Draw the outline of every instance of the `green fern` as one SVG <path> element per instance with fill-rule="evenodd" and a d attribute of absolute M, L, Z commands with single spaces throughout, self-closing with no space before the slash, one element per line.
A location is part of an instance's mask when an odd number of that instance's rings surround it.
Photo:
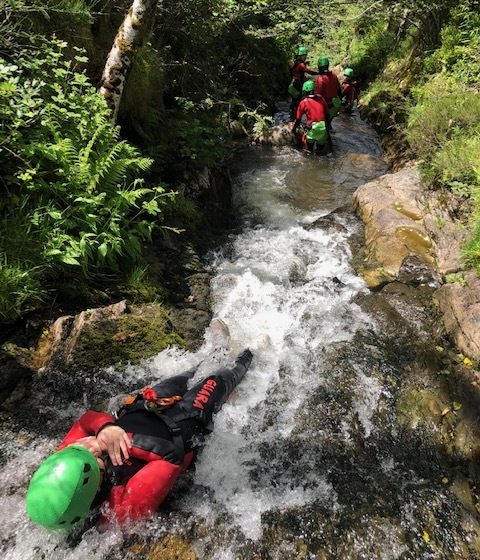
<path fill-rule="evenodd" d="M 143 156 L 137 148 L 120 138 L 120 130 L 111 123 L 109 110 L 104 99 L 97 94 L 84 74 L 76 73 L 63 55 L 65 43 L 53 40 L 50 44 L 42 45 L 42 56 L 18 61 L 17 67 L 0 60 L 2 87 L 0 93 L 0 132 L 4 149 L 0 150 L 0 163 L 7 187 L 0 201 L 3 218 L 0 222 L 0 253 L 5 255 L 9 272 L 17 286 L 8 297 L 0 290 L 0 314 L 15 316 L 40 299 L 28 295 L 28 291 L 43 293 L 47 279 L 60 275 L 64 278 L 115 273 L 129 261 L 134 262 L 141 254 L 143 240 L 149 239 L 154 228 L 160 226 L 164 194 L 163 189 L 147 184 L 144 177 L 153 161 Z M 27 283 L 24 271 L 37 270 L 34 283 Z M 12 282 L 1 276 L 2 281 L 11 286 Z M 11 265 L 14 259 L 19 265 Z"/>

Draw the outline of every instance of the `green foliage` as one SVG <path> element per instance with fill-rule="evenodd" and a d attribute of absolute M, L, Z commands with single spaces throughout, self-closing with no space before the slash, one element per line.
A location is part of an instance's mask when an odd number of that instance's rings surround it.
<path fill-rule="evenodd" d="M 267 137 L 273 124 L 273 118 L 269 116 L 266 116 L 260 112 L 266 108 L 260 106 L 255 109 L 246 109 L 240 112 L 239 115 L 240 122 L 247 128 L 251 128 L 255 137 L 261 137 L 259 136 Z"/>
<path fill-rule="evenodd" d="M 370 80 L 377 75 L 384 65 L 395 44 L 395 38 L 393 32 L 389 29 L 386 22 L 380 21 L 363 31 L 361 36 L 353 40 L 351 45 L 349 58 L 350 66 L 354 68 L 357 78 L 364 80 Z"/>
<path fill-rule="evenodd" d="M 414 89 L 413 92 L 416 103 L 412 109 L 408 123 L 409 139 L 412 145 L 421 157 L 427 157 L 440 148 L 449 140 L 465 133 L 469 135 L 480 126 L 480 96 L 474 91 L 470 91 L 453 77 L 446 74 L 439 74 L 423 85 Z"/>
<path fill-rule="evenodd" d="M 468 282 L 463 273 L 452 273 L 446 275 L 445 278 L 446 283 L 457 283 L 462 286 L 466 286 Z"/>
<path fill-rule="evenodd" d="M 427 161 L 431 179 L 449 184 L 455 188 L 466 183 L 476 188 L 479 182 L 480 158 L 480 95 L 461 84 L 452 76 L 442 73 L 414 90 L 415 105 L 412 109 L 408 123 L 408 139 L 415 152 Z"/>
<path fill-rule="evenodd" d="M 191 101 L 183 98 L 176 98 L 183 111 L 175 111 L 173 135 L 178 157 L 197 161 L 203 166 L 215 167 L 219 164 L 226 153 L 225 135 L 226 129 L 225 115 L 212 113 L 212 103 L 209 98 L 200 104 L 204 110 L 200 113 Z"/>
<path fill-rule="evenodd" d="M 27 311 L 35 308 L 42 303 L 45 295 L 44 290 L 39 279 L 39 271 L 31 268 L 24 269 L 19 265 L 9 263 L 5 254 L 0 255 L 1 260 L 0 265 L 0 320 L 10 320 L 18 317 Z"/>
<path fill-rule="evenodd" d="M 453 9 L 450 22 L 441 30 L 441 46 L 425 60 L 426 70 L 431 73 L 448 72 L 455 76 L 456 80 L 468 85 L 480 84 L 480 12 L 474 2 L 464 1 Z"/>
<path fill-rule="evenodd" d="M 405 0 L 395 3 L 384 0 L 376 15 L 367 17 L 367 31 L 359 32 L 361 49 L 356 48 L 356 40 L 352 44 L 350 58 L 353 64 L 357 55 L 365 52 L 378 53 L 378 46 L 383 45 L 388 57 L 375 55 L 371 58 L 380 62 L 380 67 L 369 66 L 368 58 L 360 57 L 366 76 L 376 78 L 365 93 L 362 100 L 365 113 L 383 133 L 392 135 L 398 148 L 422 159 L 423 177 L 432 184 L 450 187 L 457 194 L 470 198 L 473 204 L 471 238 L 464 248 L 465 262 L 480 271 L 480 90 L 480 15 L 477 2 L 472 0 L 420 2 L 416 3 Z M 390 37 L 380 38 L 382 28 Z"/>
<path fill-rule="evenodd" d="M 118 127 L 111 125 L 109 111 L 103 98 L 99 96 L 80 67 L 87 61 L 82 52 L 77 52 L 74 62 L 65 59 L 63 52 L 67 44 L 53 39 L 36 57 L 21 58 L 15 66 L 0 59 L 0 138 L 0 159 L 4 188 L 0 193 L 0 211 L 3 217 L 0 227 L 0 253 L 4 255 L 4 273 L 18 280 L 19 292 L 32 286 L 24 283 L 22 273 L 40 267 L 43 281 L 59 275 L 63 277 L 115 272 L 127 262 L 137 260 L 141 254 L 143 241 L 150 239 L 152 231 L 159 223 L 167 194 L 162 187 L 147 185 L 141 177 L 150 169 L 151 160 L 142 156 L 135 147 L 120 139 Z M 3 303 L 2 308 L 22 311 L 21 297 L 14 303 Z"/>

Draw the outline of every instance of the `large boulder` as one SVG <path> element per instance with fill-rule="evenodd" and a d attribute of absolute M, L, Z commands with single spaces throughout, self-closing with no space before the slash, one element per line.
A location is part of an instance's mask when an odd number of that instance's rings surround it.
<path fill-rule="evenodd" d="M 369 287 L 375 288 L 392 281 L 398 280 L 400 276 L 407 277 L 414 283 L 421 283 L 431 281 L 433 274 L 434 259 L 432 255 L 432 242 L 424 223 L 422 213 L 422 204 L 423 188 L 417 168 L 407 168 L 396 173 L 385 175 L 358 188 L 354 195 L 354 203 L 357 211 L 365 225 L 365 236 L 366 254 L 362 274 Z M 403 274 L 407 268 L 407 275 Z"/>
<path fill-rule="evenodd" d="M 255 137 L 255 143 L 270 146 L 278 146 L 276 147 L 291 145 L 295 144 L 295 136 L 292 131 L 292 122 L 286 122 L 272 127 L 267 134 L 262 134 Z"/>
<path fill-rule="evenodd" d="M 149 304 L 130 306 L 124 300 L 110 306 L 83 311 L 75 316 L 64 316 L 59 318 L 42 334 L 29 364 L 35 371 L 42 371 L 49 368 L 94 370 L 121 362 L 135 362 L 153 356 L 171 344 L 185 346 L 184 340 L 175 330 L 166 309 L 159 304 Z M 202 315 L 206 312 L 200 311 Z"/>
<path fill-rule="evenodd" d="M 459 349 L 466 355 L 480 361 L 480 281 L 475 272 L 471 271 L 463 273 L 462 282 L 454 282 L 445 284 L 435 292 L 435 298 L 443 315 L 445 327 L 454 340 Z"/>

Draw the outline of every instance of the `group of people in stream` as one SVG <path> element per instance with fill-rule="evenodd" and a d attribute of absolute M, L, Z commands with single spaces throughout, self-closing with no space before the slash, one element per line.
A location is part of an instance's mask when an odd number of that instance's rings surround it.
<path fill-rule="evenodd" d="M 232 366 L 217 369 L 188 388 L 189 381 L 196 375 L 199 365 L 183 373 L 137 391 L 123 401 L 113 414 L 88 410 L 74 423 L 57 448 L 40 466 L 31 479 L 26 498 L 26 509 L 31 520 L 49 529 L 82 529 L 96 524 L 100 529 L 112 524 L 121 524 L 147 517 L 157 510 L 175 484 L 178 477 L 193 465 L 199 451 L 205 444 L 206 436 L 212 432 L 214 417 L 244 377 L 252 361 L 253 353 L 248 347 L 235 360 Z M 213 319 L 211 326 L 213 332 L 218 331 L 225 341 L 229 339 L 228 327 L 220 319 Z"/>
<path fill-rule="evenodd" d="M 344 68 L 343 73 L 343 81 L 341 85 L 336 74 L 329 69 L 329 60 L 327 56 L 319 56 L 318 61 L 318 70 L 310 69 L 307 62 L 308 48 L 301 46 L 297 50 L 291 69 L 291 81 L 288 90 L 292 100 L 290 107 L 290 117 L 293 122 L 293 131 L 300 145 L 310 152 L 323 152 L 331 147 L 331 141 L 330 132 L 332 128 L 332 121 L 340 111 L 351 112 L 358 97 L 359 92 L 357 83 L 354 79 L 354 73 L 352 68 Z"/>

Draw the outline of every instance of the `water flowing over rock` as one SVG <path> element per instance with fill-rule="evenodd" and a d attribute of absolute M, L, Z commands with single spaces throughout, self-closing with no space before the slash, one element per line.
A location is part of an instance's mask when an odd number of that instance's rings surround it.
<path fill-rule="evenodd" d="M 243 382 L 215 418 L 215 426 L 194 469 L 182 477 L 170 496 L 150 520 L 119 532 L 116 526 L 101 533 L 93 527 L 73 541 L 58 535 L 46 535 L 27 520 L 24 506 L 25 486 L 40 461 L 52 451 L 68 425 L 87 407 L 106 408 L 110 398 L 200 364 L 197 380 L 225 362 L 226 354 L 215 354 L 215 329 L 207 329 L 204 345 L 194 352 L 169 347 L 150 360 L 125 369 L 111 368 L 100 373 L 65 371 L 33 376 L 30 393 L 7 412 L 0 410 L 4 465 L 0 470 L 0 540 L 10 560 L 36 560 L 40 557 L 74 560 L 154 560 L 315 559 L 319 560 L 480 558 L 479 500 L 476 492 L 475 453 L 478 429 L 475 412 L 460 395 L 447 349 L 436 349 L 436 316 L 432 313 L 429 287 L 404 284 L 425 263 L 414 251 L 398 266 L 399 281 L 389 283 L 379 291 L 369 291 L 352 266 L 358 247 L 351 239 L 362 232 L 349 204 L 355 188 L 386 172 L 375 136 L 359 118 L 342 116 L 335 121 L 334 152 L 327 158 L 308 158 L 290 148 L 248 151 L 234 172 L 234 205 L 239 227 L 211 257 L 211 305 L 214 315 L 227 323 L 231 336 L 230 358 L 247 345 L 255 351 L 254 361 Z M 97 344 L 100 356 L 119 352 L 132 341 L 143 340 L 126 321 L 136 310 L 128 307 L 100 330 L 107 341 L 90 341 L 90 352 Z M 193 311 L 209 314 L 200 272 L 195 264 L 188 289 L 178 294 L 179 305 L 187 316 Z M 57 324 L 56 340 L 71 331 L 76 318 L 70 316 Z M 258 343 L 269 334 L 269 344 Z"/>

